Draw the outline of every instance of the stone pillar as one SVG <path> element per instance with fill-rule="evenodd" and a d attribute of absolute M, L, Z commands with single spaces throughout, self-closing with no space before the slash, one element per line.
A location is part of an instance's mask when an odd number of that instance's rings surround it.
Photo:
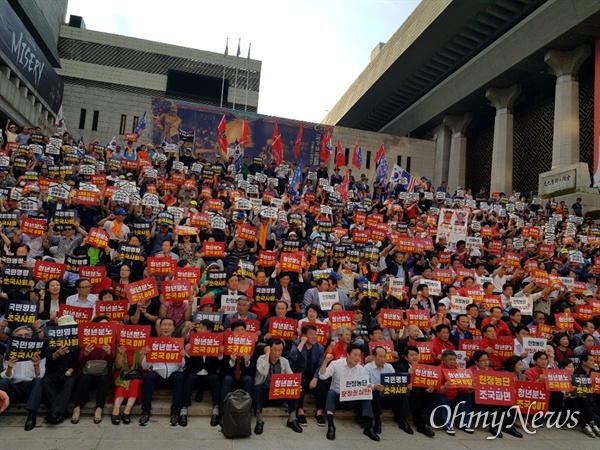
<path fill-rule="evenodd" d="M 448 171 L 448 186 L 451 193 L 459 186 L 464 188 L 466 183 L 466 160 L 467 142 L 465 133 L 472 119 L 472 113 L 468 113 L 460 116 L 445 116 L 443 122 L 450 130 L 452 134 L 451 137 L 449 162 Z"/>
<path fill-rule="evenodd" d="M 512 112 L 512 107 L 514 102 L 521 92 L 521 86 L 516 84 L 504 89 L 488 88 L 486 91 L 486 97 L 496 109 L 496 113 L 494 125 L 494 133 L 491 178 L 490 192 L 503 192 L 507 194 L 511 193 L 513 189 L 513 153 L 514 131 L 514 120 Z"/>
<path fill-rule="evenodd" d="M 450 131 L 446 125 L 442 124 L 433 130 L 436 143 L 435 156 L 435 166 L 433 180 L 435 187 L 439 186 L 442 180 L 448 182 L 448 172 L 450 151 L 451 135 Z"/>
<path fill-rule="evenodd" d="M 552 170 L 556 170 L 579 162 L 579 106 L 577 74 L 581 65 L 588 57 L 591 51 L 589 45 L 583 45 L 570 51 L 563 51 L 551 50 L 547 51 L 543 60 L 550 66 L 551 70 L 557 78 L 555 93 Z"/>

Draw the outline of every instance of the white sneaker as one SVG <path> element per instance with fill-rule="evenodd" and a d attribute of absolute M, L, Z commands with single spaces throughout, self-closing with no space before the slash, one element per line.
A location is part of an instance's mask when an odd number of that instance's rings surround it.
<path fill-rule="evenodd" d="M 445 432 L 449 435 L 455 436 L 455 430 L 452 426 L 448 426 L 447 428 L 446 426 Z"/>
<path fill-rule="evenodd" d="M 599 436 L 600 438 L 600 427 L 593 422 L 589 422 L 591 423 L 589 424 L 592 430 L 598 438 Z"/>
<path fill-rule="evenodd" d="M 587 435 L 589 437 L 594 438 L 596 437 L 594 432 L 589 424 L 588 424 L 583 427 L 582 428 L 583 433 Z"/>

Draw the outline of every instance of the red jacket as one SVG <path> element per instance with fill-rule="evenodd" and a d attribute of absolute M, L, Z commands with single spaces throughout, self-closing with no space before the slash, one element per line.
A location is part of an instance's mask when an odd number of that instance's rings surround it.
<path fill-rule="evenodd" d="M 432 349 L 434 360 L 434 365 L 441 365 L 441 360 L 436 359 L 438 355 L 442 354 L 444 350 L 456 350 L 453 344 L 449 341 L 443 342 L 439 337 L 433 338 L 433 349 Z"/>
<path fill-rule="evenodd" d="M 503 337 L 505 336 L 512 337 L 512 334 L 506 323 L 502 319 L 493 324 L 490 316 L 482 321 L 481 326 L 481 330 L 485 326 L 489 324 L 494 325 L 496 332 L 497 337 Z"/>

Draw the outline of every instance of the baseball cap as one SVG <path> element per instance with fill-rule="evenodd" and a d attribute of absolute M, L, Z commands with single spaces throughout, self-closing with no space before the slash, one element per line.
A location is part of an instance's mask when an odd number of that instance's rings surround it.
<path fill-rule="evenodd" d="M 128 214 L 124 209 L 120 208 L 115 211 L 115 215 L 126 215 Z"/>

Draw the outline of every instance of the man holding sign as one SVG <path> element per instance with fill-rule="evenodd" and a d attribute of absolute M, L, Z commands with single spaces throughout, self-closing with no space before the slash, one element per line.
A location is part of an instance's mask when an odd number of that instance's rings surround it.
<path fill-rule="evenodd" d="M 336 407 L 340 401 L 341 384 L 342 378 L 349 379 L 361 379 L 368 380 L 369 376 L 366 370 L 360 363 L 362 352 L 360 346 L 352 344 L 347 347 L 347 357 L 332 362 L 334 356 L 330 353 L 325 356 L 323 363 L 319 372 L 319 377 L 321 380 L 332 379 L 331 386 L 327 394 L 326 405 L 326 410 L 328 426 L 328 430 L 326 436 L 328 440 L 334 440 L 336 435 L 336 429 L 334 425 L 334 414 Z M 373 429 L 373 416 L 371 400 L 360 400 L 360 404 L 365 422 L 364 434 L 374 441 L 379 441 L 380 439 Z M 367 390 L 371 391 L 372 385 L 369 384 L 361 389 L 356 389 L 360 391 Z"/>

